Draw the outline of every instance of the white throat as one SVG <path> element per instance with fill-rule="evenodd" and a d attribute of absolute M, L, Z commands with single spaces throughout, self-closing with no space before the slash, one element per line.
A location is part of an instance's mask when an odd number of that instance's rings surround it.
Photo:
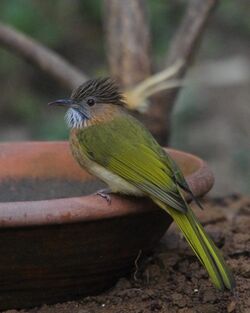
<path fill-rule="evenodd" d="M 67 124 L 69 128 L 82 128 L 87 126 L 87 120 L 83 118 L 83 116 L 76 110 L 72 108 L 71 108 L 66 112 L 65 117 L 66 124 Z"/>

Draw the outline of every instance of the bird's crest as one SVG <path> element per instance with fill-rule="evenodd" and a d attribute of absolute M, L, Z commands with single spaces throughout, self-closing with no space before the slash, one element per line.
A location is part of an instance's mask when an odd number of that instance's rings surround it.
<path fill-rule="evenodd" d="M 74 90 L 73 91 L 70 98 L 75 100 L 80 101 L 85 98 L 90 97 L 94 97 L 96 98 L 98 102 L 106 103 L 110 103 L 124 106 L 124 98 L 121 92 L 116 84 L 112 79 L 108 78 L 100 78 L 96 79 L 93 79 L 89 80 L 78 87 Z"/>

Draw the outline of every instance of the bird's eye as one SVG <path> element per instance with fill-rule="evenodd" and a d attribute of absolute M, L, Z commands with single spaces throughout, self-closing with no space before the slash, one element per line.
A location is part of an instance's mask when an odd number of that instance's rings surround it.
<path fill-rule="evenodd" d="M 95 100 L 92 98 L 88 98 L 87 101 L 86 101 L 89 106 L 93 106 L 95 104 Z"/>

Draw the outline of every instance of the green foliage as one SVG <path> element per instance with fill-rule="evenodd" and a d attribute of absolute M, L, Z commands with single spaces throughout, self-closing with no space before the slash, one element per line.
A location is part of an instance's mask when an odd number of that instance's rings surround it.
<path fill-rule="evenodd" d="M 7 23 L 21 31 L 28 34 L 44 43 L 52 46 L 61 41 L 63 34 L 61 26 L 56 24 L 52 18 L 48 18 L 48 12 L 46 11 L 42 2 L 38 2 L 30 0 L 2 0 L 0 3 L 0 17 L 3 22 Z M 55 8 L 60 5 L 58 1 L 53 1 L 55 15 L 56 12 Z"/>
<path fill-rule="evenodd" d="M 40 108 L 38 104 L 39 103 L 37 97 L 30 92 L 26 91 L 22 91 L 20 98 L 18 94 L 16 94 L 18 101 L 12 102 L 11 105 L 10 109 L 12 109 L 17 117 L 17 121 L 18 121 L 22 123 L 33 125 L 32 124 L 39 120 L 39 115 L 40 117 L 41 112 Z"/>
<path fill-rule="evenodd" d="M 19 58 L 17 56 L 13 55 L 8 52 L 4 50 L 0 50 L 0 75 L 4 78 L 6 74 L 7 76 L 10 72 L 15 73 L 13 72 L 18 72 L 22 69 L 23 63 L 23 61 Z"/>
<path fill-rule="evenodd" d="M 96 23 L 94 24 L 100 25 L 102 21 L 102 5 L 103 1 L 99 0 L 92 0 L 90 1 L 80 1 L 79 6 L 79 11 L 80 15 L 84 20 L 85 24 L 86 22 L 90 22 L 91 24 Z"/>
<path fill-rule="evenodd" d="M 233 1 L 223 0 L 225 1 L 221 1 L 221 5 L 220 5 L 216 14 L 220 16 L 220 20 L 223 25 L 224 23 L 224 27 L 228 29 L 228 31 L 231 31 L 236 32 L 241 36 L 249 35 L 250 31 L 250 4 L 248 0 L 242 1 Z"/>
<path fill-rule="evenodd" d="M 65 123 L 64 122 L 64 114 L 65 113 L 56 111 L 56 116 L 55 114 L 48 116 L 47 117 L 43 119 L 43 123 L 42 124 L 41 123 L 39 128 L 35 127 L 34 126 L 33 134 L 33 138 L 37 140 L 44 140 L 45 137 L 47 141 L 48 140 L 66 140 L 68 139 L 69 131 Z"/>

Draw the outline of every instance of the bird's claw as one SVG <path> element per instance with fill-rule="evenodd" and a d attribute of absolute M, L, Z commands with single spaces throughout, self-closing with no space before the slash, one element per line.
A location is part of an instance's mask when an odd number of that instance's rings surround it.
<path fill-rule="evenodd" d="M 97 195 L 103 197 L 101 198 L 107 199 L 105 200 L 109 203 L 107 204 L 111 204 L 111 196 L 110 196 L 108 191 L 104 190 L 101 190 L 96 193 Z"/>

